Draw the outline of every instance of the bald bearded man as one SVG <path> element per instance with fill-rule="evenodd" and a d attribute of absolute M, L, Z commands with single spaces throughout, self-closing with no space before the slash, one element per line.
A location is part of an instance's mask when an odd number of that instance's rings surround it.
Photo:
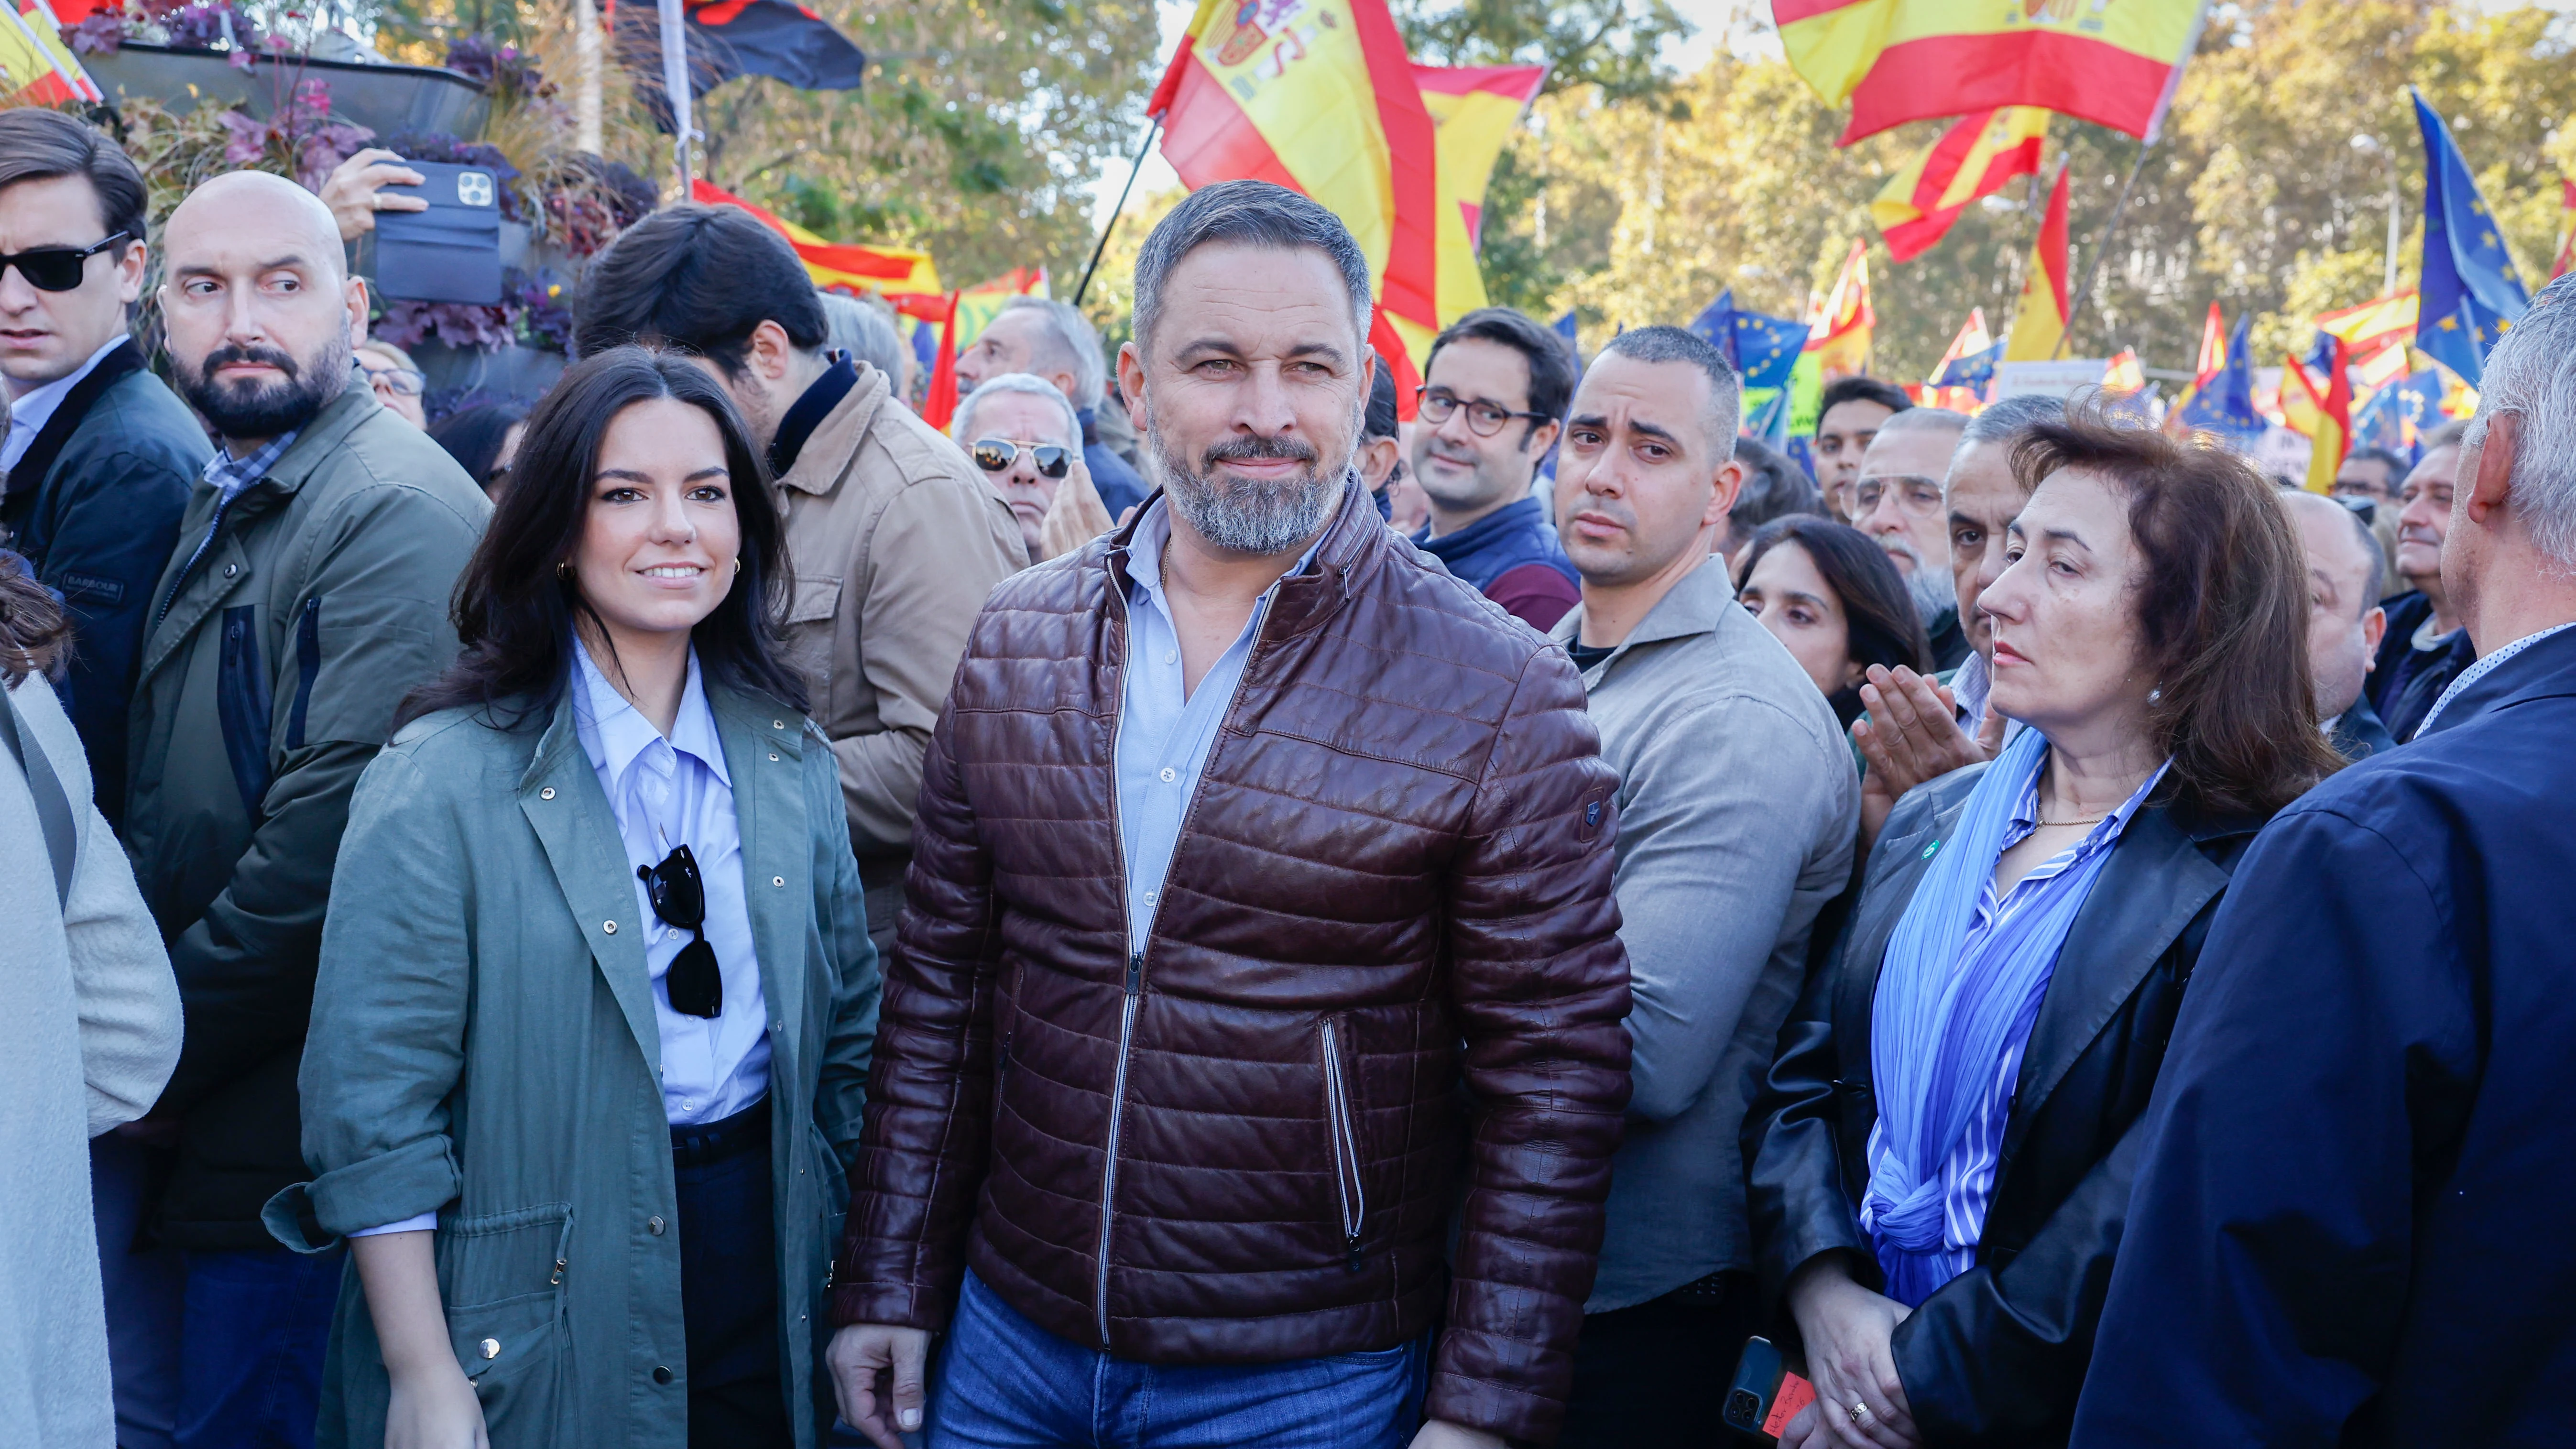
<path fill-rule="evenodd" d="M 177 1158 L 160 1210 L 161 1238 L 187 1255 L 178 1443 L 204 1446 L 312 1443 L 324 1341 L 341 1273 L 339 1250 L 304 1258 L 276 1244 L 260 1221 L 268 1197 L 304 1177 L 296 1083 L 333 863 L 356 777 L 384 742 L 396 703 L 456 653 L 447 601 L 490 510 L 483 494 L 439 445 L 383 408 L 351 362 L 368 314 L 363 284 L 348 276 L 335 221 L 319 199 L 281 177 L 241 171 L 208 180 L 173 210 L 165 228 L 161 310 L 179 392 L 209 422 L 221 445 L 194 488 L 174 552 L 154 591 L 132 715 L 126 844 L 178 975 L 187 1023 L 182 1059 L 152 1116 L 176 1129 Z"/>

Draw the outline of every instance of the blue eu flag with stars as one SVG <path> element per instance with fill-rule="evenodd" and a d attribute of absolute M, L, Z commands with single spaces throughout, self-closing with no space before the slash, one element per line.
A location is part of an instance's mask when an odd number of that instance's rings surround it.
<path fill-rule="evenodd" d="M 2475 387 L 2481 379 L 2483 357 L 2527 307 L 2528 295 L 2503 244 L 2499 226 L 2477 190 L 2476 184 L 2443 119 L 2411 89 L 2427 158 L 2420 320 L 2415 345 Z"/>
<path fill-rule="evenodd" d="M 1686 329 L 1712 342 L 1740 373 L 1744 389 L 1787 387 L 1811 331 L 1806 323 L 1736 310 L 1730 288 L 1693 320 Z"/>
<path fill-rule="evenodd" d="M 2254 407 L 2250 329 L 2252 313 L 2241 314 L 2230 336 L 2227 365 L 2186 400 L 2175 413 L 2182 426 L 2215 434 L 2240 451 L 2248 451 L 2267 429 L 2267 422 Z"/>

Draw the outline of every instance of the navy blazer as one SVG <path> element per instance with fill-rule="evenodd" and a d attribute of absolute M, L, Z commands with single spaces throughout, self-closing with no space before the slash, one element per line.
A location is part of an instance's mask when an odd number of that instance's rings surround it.
<path fill-rule="evenodd" d="M 2567 1396 L 2576 1382 L 2576 1118 L 2576 915 L 2567 903 L 2576 875 L 2576 629 L 2531 645 L 2462 691 L 2419 739 L 2339 773 L 2274 820 L 2244 859 L 2210 935 L 2148 1118 L 2149 1137 L 2074 1433 L 2077 1446 L 2533 1446 L 2571 1443 Z"/>

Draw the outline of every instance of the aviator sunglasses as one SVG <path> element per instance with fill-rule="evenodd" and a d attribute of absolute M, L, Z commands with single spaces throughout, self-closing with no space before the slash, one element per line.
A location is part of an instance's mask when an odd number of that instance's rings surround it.
<path fill-rule="evenodd" d="M 119 231 L 86 248 L 59 247 L 41 248 L 13 254 L 0 255 L 0 276 L 13 266 L 31 286 L 42 291 L 59 293 L 77 289 L 83 283 L 86 259 L 129 241 L 129 233 Z"/>
<path fill-rule="evenodd" d="M 666 974 L 665 983 L 672 1009 L 683 1014 L 712 1019 L 721 1013 L 723 992 L 718 960 L 703 931 L 706 913 L 704 886 L 697 863 L 687 845 L 680 844 L 659 865 L 636 868 L 637 877 L 645 883 L 654 914 L 667 925 L 692 932 L 692 939 L 677 955 Z"/>
<path fill-rule="evenodd" d="M 985 472 L 1000 473 L 1012 466 L 1024 447 L 1030 453 L 1040 474 L 1049 479 L 1061 479 L 1069 472 L 1070 450 L 1061 446 L 1022 443 L 1012 440 L 986 438 L 974 441 L 971 448 L 973 459 Z"/>

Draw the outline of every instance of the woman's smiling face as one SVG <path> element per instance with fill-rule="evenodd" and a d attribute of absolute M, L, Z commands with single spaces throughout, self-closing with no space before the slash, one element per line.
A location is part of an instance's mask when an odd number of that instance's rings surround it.
<path fill-rule="evenodd" d="M 606 428 L 591 478 L 583 531 L 573 562 L 583 596 L 612 633 L 648 634 L 690 630 L 719 606 L 733 585 L 740 546 L 740 526 L 721 433 L 714 420 L 698 408 L 668 397 L 630 404 Z"/>

